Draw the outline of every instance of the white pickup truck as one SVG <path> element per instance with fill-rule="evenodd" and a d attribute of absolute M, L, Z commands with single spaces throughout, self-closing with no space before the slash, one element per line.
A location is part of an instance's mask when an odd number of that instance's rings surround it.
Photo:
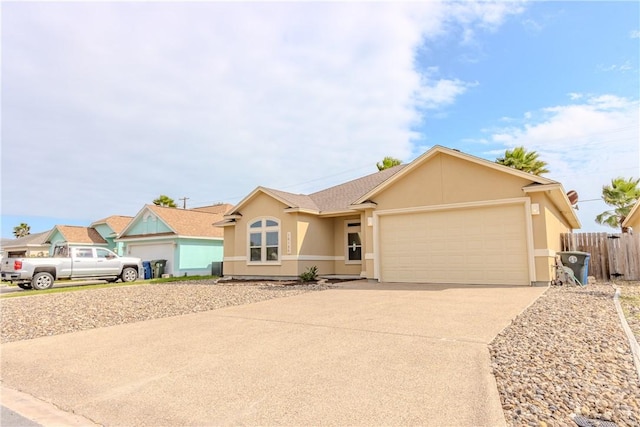
<path fill-rule="evenodd" d="M 103 279 L 113 283 L 119 279 L 125 282 L 135 281 L 143 271 L 142 261 L 138 258 L 128 257 L 121 257 L 106 248 L 55 246 L 53 257 L 39 258 L 6 258 L 1 261 L 0 276 L 2 280 L 14 283 L 23 289 L 32 289 L 41 290 L 51 288 L 55 280 L 74 279 Z"/>

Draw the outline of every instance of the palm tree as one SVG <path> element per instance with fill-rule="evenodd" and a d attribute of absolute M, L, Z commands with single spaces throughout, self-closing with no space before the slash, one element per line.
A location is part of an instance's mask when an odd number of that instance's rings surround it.
<path fill-rule="evenodd" d="M 173 208 L 177 207 L 175 201 L 171 198 L 165 195 L 160 195 L 159 197 L 154 200 L 153 201 L 154 204 L 158 206 L 169 207 L 173 207 Z"/>
<path fill-rule="evenodd" d="M 606 204 L 614 207 L 613 210 L 603 212 L 596 217 L 596 222 L 603 225 L 608 225 L 614 228 L 620 227 L 623 233 L 627 231 L 621 224 L 623 223 L 632 208 L 640 197 L 640 186 L 639 188 L 640 179 L 617 177 L 611 181 L 611 185 L 606 185 L 602 187 L 602 198 Z"/>
<path fill-rule="evenodd" d="M 21 224 L 13 228 L 13 233 L 16 238 L 19 238 L 24 237 L 30 234 L 30 227 L 29 225 L 25 223 L 21 223 Z"/>
<path fill-rule="evenodd" d="M 506 150 L 504 157 L 499 157 L 496 161 L 496 163 L 510 167 L 536 175 L 541 175 L 550 171 L 546 169 L 547 163 L 538 159 L 538 154 L 534 151 L 527 152 L 522 145 L 511 150 Z"/>
<path fill-rule="evenodd" d="M 402 164 L 402 161 L 398 159 L 388 156 L 386 156 L 383 160 L 382 162 L 377 163 L 377 167 L 379 171 L 381 171 L 398 165 Z"/>

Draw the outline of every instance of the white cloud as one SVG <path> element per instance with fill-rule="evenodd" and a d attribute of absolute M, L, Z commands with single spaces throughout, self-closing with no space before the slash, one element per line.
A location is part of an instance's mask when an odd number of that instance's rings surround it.
<path fill-rule="evenodd" d="M 420 44 L 456 26 L 472 34 L 476 28 L 493 29 L 522 7 L 516 3 L 274 3 L 91 3 L 65 2 L 61 3 L 6 3 L 3 8 L 3 153 L 2 182 L 3 214 L 97 219 L 112 214 L 133 214 L 162 192 L 175 198 L 187 196 L 192 205 L 223 201 L 236 202 L 259 184 L 305 193 L 374 171 L 376 162 L 386 155 L 408 160 L 414 152 L 412 127 L 423 108 L 437 109 L 452 103 L 474 83 L 420 74 L 414 68 L 415 51 Z"/>
<path fill-rule="evenodd" d="M 640 178 L 640 138 L 639 129 L 640 105 L 638 101 L 610 95 L 602 95 L 579 99 L 583 102 L 550 107 L 539 112 L 545 116 L 541 121 L 527 123 L 519 127 L 509 127 L 493 133 L 492 140 L 508 148 L 523 145 L 526 149 L 538 152 L 542 160 L 546 161 L 551 172 L 546 176 L 561 182 L 566 190 L 574 189 L 578 192 L 581 200 L 600 199 L 602 186 L 608 184 L 612 178 L 619 176 Z M 580 208 L 578 212 L 584 231 L 612 230 L 595 225 L 594 217 L 609 208 L 601 201 L 579 203 Z"/>
<path fill-rule="evenodd" d="M 629 61 L 624 62 L 626 63 L 620 64 L 602 65 L 598 66 L 598 70 L 605 72 L 625 72 L 633 69 Z"/>
<path fill-rule="evenodd" d="M 633 30 L 629 32 L 629 37 L 633 39 L 638 38 L 640 38 L 640 30 Z"/>

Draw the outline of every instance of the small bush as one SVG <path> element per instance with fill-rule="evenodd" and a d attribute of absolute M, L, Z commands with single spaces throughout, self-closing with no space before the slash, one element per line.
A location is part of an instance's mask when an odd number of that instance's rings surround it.
<path fill-rule="evenodd" d="M 304 282 L 316 281 L 318 274 L 318 270 L 316 266 L 313 266 L 308 268 L 305 272 L 299 275 L 300 279 Z"/>

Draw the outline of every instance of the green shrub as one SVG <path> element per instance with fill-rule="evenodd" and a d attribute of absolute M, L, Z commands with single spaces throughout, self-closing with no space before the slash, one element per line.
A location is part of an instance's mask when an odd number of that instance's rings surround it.
<path fill-rule="evenodd" d="M 316 281 L 318 274 L 318 270 L 316 266 L 313 266 L 308 268 L 305 272 L 299 275 L 300 279 L 304 282 Z"/>

